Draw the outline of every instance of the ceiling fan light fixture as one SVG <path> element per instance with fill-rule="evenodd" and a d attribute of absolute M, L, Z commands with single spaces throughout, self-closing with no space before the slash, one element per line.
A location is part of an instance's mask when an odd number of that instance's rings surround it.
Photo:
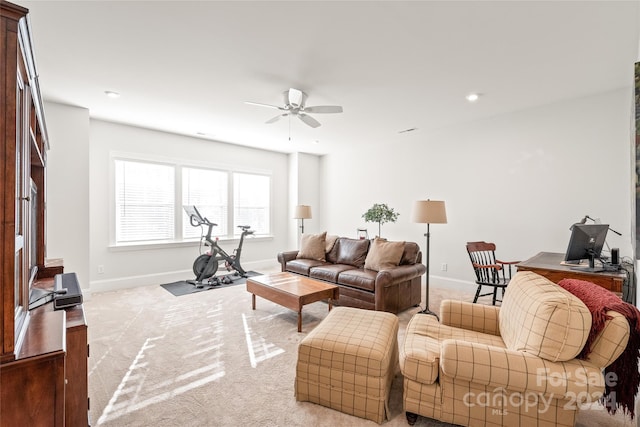
<path fill-rule="evenodd" d="M 315 128 L 321 126 L 320 122 L 306 114 L 325 113 L 342 113 L 344 109 L 340 106 L 306 106 L 307 94 L 297 89 L 291 88 L 283 92 L 284 102 L 284 106 L 279 106 L 254 102 L 245 101 L 246 104 L 260 106 L 278 110 L 284 112 L 266 121 L 266 124 L 276 123 L 281 117 L 290 116 L 295 116 L 308 126 Z"/>

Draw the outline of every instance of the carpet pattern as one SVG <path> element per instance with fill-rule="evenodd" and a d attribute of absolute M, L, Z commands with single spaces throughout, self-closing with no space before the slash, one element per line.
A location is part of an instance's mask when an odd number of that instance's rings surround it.
<path fill-rule="evenodd" d="M 89 391 L 91 402 L 90 416 L 94 426 L 304 426 L 377 426 L 375 423 L 307 402 L 295 402 L 293 391 L 298 344 L 327 314 L 327 304 L 319 301 L 303 308 L 303 333 L 297 333 L 297 313 L 261 298 L 255 311 L 251 309 L 251 296 L 243 285 L 221 288 L 214 292 L 200 292 L 175 298 L 158 285 L 95 294 L 84 304 L 88 320 L 91 355 L 89 359 Z M 631 426 L 636 424 L 620 415 L 612 417 L 600 408 L 580 412 L 578 426 Z M 384 426 L 408 426 L 402 408 L 402 377 L 399 372 L 392 385 L 390 406 L 392 419 Z M 436 310 L 443 297 L 471 301 L 474 295 L 440 289 L 436 285 L 431 288 L 431 308 Z M 407 322 L 421 308 L 417 307 L 400 314 L 399 340 L 402 341 Z M 443 426 L 447 424 L 419 417 L 416 426 Z"/>
<path fill-rule="evenodd" d="M 241 277 L 232 273 L 223 275 L 217 275 L 216 280 L 212 282 L 208 281 L 204 284 L 200 285 L 199 287 L 187 281 L 180 281 L 159 285 L 163 288 L 175 296 L 179 296 L 210 290 L 222 288 L 236 285 L 245 284 L 247 277 L 257 276 L 263 274 L 253 271 L 246 272 L 246 277 Z M 227 282 L 224 278 L 228 278 L 228 284 Z"/>

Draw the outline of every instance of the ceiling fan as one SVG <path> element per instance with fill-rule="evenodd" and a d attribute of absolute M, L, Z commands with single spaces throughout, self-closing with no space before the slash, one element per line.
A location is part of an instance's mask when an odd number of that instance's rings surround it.
<path fill-rule="evenodd" d="M 290 116 L 296 116 L 304 123 L 313 128 L 321 126 L 320 122 L 307 114 L 312 113 L 342 113 L 344 109 L 340 106 L 305 106 L 307 94 L 297 89 L 291 88 L 283 92 L 284 98 L 284 107 L 267 104 L 246 101 L 246 104 L 261 106 L 279 110 L 281 113 L 265 122 L 268 124 L 274 123 L 283 117 Z"/>

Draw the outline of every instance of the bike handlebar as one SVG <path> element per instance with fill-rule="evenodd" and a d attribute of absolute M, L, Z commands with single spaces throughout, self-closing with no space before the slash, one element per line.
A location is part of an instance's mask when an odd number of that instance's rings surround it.
<path fill-rule="evenodd" d="M 191 215 L 190 218 L 190 222 L 193 227 L 199 226 L 202 225 L 212 226 L 216 226 L 219 225 L 215 223 L 211 223 L 208 219 L 204 218 L 204 220 L 202 220 L 198 219 L 195 215 Z"/>
<path fill-rule="evenodd" d="M 212 227 L 214 227 L 218 225 L 218 224 L 210 222 L 206 217 L 202 220 L 198 218 L 194 215 L 190 215 L 190 222 L 193 227 L 199 226 L 202 225 L 206 225 Z M 250 234 L 254 234 L 254 230 L 250 230 L 251 226 L 247 225 L 239 225 L 236 227 L 242 229 L 243 233 Z"/>

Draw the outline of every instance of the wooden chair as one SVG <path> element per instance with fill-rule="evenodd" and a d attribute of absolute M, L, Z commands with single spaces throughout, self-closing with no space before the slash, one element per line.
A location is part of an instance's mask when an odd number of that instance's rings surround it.
<path fill-rule="evenodd" d="M 467 242 L 466 246 L 476 277 L 475 282 L 478 286 L 473 302 L 476 303 L 479 297 L 492 295 L 492 304 L 495 305 L 496 301 L 503 302 L 497 299 L 498 289 L 501 289 L 503 298 L 505 290 L 515 271 L 512 272 L 512 266 L 521 261 L 503 261 L 496 259 L 495 254 L 496 247 L 494 243 L 489 243 L 482 241 L 477 242 Z M 490 286 L 494 291 L 483 294 L 480 293 L 483 286 Z"/>

